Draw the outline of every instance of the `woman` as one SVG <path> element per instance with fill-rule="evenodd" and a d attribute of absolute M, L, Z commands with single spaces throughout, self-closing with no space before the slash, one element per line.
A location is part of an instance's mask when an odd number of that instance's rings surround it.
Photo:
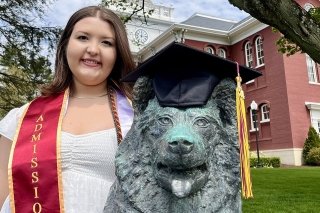
<path fill-rule="evenodd" d="M 130 97 L 130 87 L 120 82 L 120 78 L 133 70 L 134 64 L 130 51 L 125 28 L 118 16 L 111 11 L 97 6 L 90 6 L 81 9 L 73 14 L 69 20 L 63 32 L 57 47 L 54 78 L 51 84 L 41 88 L 42 96 L 23 106 L 12 110 L 7 115 L 0 123 L 0 207 L 3 203 L 2 212 L 39 212 L 102 212 L 110 187 L 115 179 L 114 158 L 117 146 L 130 127 L 133 114 L 132 109 L 126 97 Z"/>

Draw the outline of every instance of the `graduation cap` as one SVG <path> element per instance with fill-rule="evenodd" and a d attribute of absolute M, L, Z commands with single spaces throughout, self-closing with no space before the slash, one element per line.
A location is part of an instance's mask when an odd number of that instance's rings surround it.
<path fill-rule="evenodd" d="M 242 84 L 262 75 L 261 73 L 250 68 L 238 65 L 237 63 L 214 55 L 185 45 L 181 43 L 173 42 L 155 55 L 148 59 L 137 67 L 136 70 L 130 73 L 121 80 L 127 82 L 132 82 L 145 75 L 150 76 L 153 80 L 153 87 L 157 98 L 161 106 L 183 107 L 198 106 L 205 105 L 216 85 L 223 79 L 228 77 L 234 79 L 237 77 L 239 70 L 242 80 Z"/>

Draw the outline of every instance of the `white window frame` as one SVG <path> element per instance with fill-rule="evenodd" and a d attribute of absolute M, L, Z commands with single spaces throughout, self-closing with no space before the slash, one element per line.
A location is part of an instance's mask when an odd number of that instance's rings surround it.
<path fill-rule="evenodd" d="M 314 8 L 314 5 L 310 4 L 311 3 L 306 3 L 303 8 L 307 11 L 308 11 L 312 8 Z"/>
<path fill-rule="evenodd" d="M 259 131 L 259 128 L 255 128 L 257 127 L 254 125 L 254 116 L 253 111 L 254 110 L 250 109 L 250 132 Z M 258 124 L 258 118 L 256 124 L 257 126 Z M 258 115 L 259 114 L 255 115 L 258 116 Z"/>
<path fill-rule="evenodd" d="M 261 36 L 260 36 L 256 38 L 255 43 L 256 55 L 256 59 L 257 67 L 263 66 L 264 64 L 264 57 L 263 44 Z"/>
<path fill-rule="evenodd" d="M 252 46 L 250 42 L 246 42 L 245 45 L 245 52 L 246 66 L 252 68 L 253 66 L 253 51 Z"/>
<path fill-rule="evenodd" d="M 208 46 L 207 45 L 204 49 L 207 53 L 214 54 L 215 54 L 215 52 L 213 48 L 214 47 Z"/>
<path fill-rule="evenodd" d="M 261 111 L 261 122 L 259 123 L 270 122 L 270 115 L 269 108 L 267 104 L 264 104 L 260 107 Z"/>
<path fill-rule="evenodd" d="M 226 58 L 226 52 L 223 48 L 219 48 L 217 52 L 218 56 L 224 58 Z"/>
<path fill-rule="evenodd" d="M 169 9 L 165 8 L 163 8 L 163 16 L 169 17 L 170 13 L 169 15 Z"/>
<path fill-rule="evenodd" d="M 315 129 L 319 134 L 319 130 L 318 126 L 319 128 L 320 116 L 320 103 L 310 102 L 305 102 L 306 107 L 309 109 L 310 117 L 310 122 L 311 126 L 315 128 Z"/>
<path fill-rule="evenodd" d="M 308 76 L 309 83 L 318 83 L 317 71 L 316 64 L 308 54 L 306 54 L 306 61 Z"/>

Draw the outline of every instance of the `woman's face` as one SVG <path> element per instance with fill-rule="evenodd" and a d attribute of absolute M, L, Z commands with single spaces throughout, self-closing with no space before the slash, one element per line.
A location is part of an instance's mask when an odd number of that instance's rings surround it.
<path fill-rule="evenodd" d="M 89 17 L 79 20 L 75 25 L 69 40 L 66 51 L 67 62 L 73 75 L 73 80 L 75 85 L 92 86 L 100 85 L 105 83 L 113 68 L 115 63 L 117 54 L 116 49 L 115 33 L 111 25 L 97 17 Z"/>

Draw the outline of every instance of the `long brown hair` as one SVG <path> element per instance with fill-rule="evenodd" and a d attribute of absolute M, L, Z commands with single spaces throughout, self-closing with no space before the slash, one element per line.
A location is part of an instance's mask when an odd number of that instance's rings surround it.
<path fill-rule="evenodd" d="M 41 93 L 46 96 L 53 95 L 62 92 L 69 87 L 72 81 L 72 74 L 68 65 L 66 54 L 66 49 L 71 35 L 75 25 L 77 22 L 87 17 L 94 17 L 98 16 L 102 20 L 108 22 L 113 28 L 115 33 L 116 43 L 117 58 L 114 66 L 109 78 L 122 89 L 129 98 L 131 98 L 131 86 L 125 83 L 120 82 L 120 79 L 134 69 L 135 65 L 131 54 L 128 40 L 126 32 L 125 27 L 121 20 L 115 13 L 108 9 L 98 6 L 89 6 L 81 9 L 75 12 L 70 18 L 64 30 L 63 31 L 57 46 L 57 49 L 55 63 L 55 71 L 53 81 L 49 84 L 41 88 Z"/>

